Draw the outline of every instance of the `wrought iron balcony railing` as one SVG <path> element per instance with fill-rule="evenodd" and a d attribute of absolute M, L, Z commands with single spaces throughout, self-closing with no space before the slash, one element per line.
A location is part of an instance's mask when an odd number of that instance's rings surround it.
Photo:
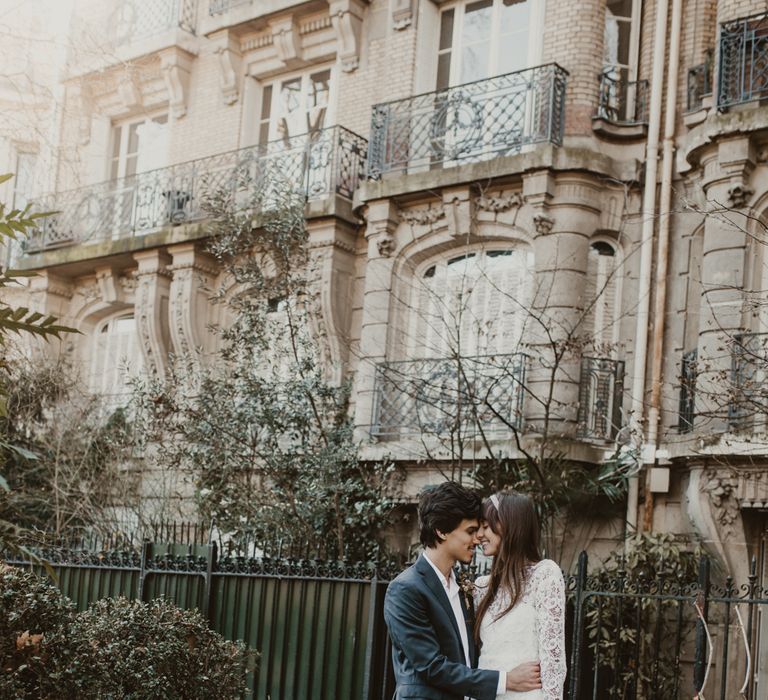
<path fill-rule="evenodd" d="M 697 372 L 697 350 L 695 349 L 683 354 L 681 368 L 679 407 L 678 432 L 683 433 L 691 432 L 694 428 L 695 412 L 695 395 Z"/>
<path fill-rule="evenodd" d="M 112 27 L 115 33 L 115 44 L 121 45 L 153 36 L 169 30 L 179 28 L 194 34 L 196 29 L 197 0 L 121 0 L 117 6 L 112 22 Z"/>
<path fill-rule="evenodd" d="M 623 73 L 613 68 L 608 68 L 600 75 L 599 100 L 597 116 L 608 121 L 618 124 L 642 124 L 648 122 L 648 80 L 629 81 Z"/>
<path fill-rule="evenodd" d="M 394 439 L 411 435 L 430 435 L 440 437 L 453 434 L 470 435 L 483 433 L 492 434 L 520 428 L 522 424 L 526 356 L 520 352 L 516 354 L 416 360 L 382 363 L 377 368 L 371 436 L 385 439 Z"/>
<path fill-rule="evenodd" d="M 366 149 L 365 139 L 337 125 L 314 133 L 221 154 L 53 195 L 36 202 L 35 210 L 59 212 L 52 216 L 41 220 L 40 227 L 27 243 L 26 253 L 89 241 L 110 239 L 143 234 L 165 227 L 201 220 L 206 216 L 201 204 L 206 193 L 229 187 L 235 193 L 247 187 L 263 192 L 263 201 L 268 202 L 271 190 L 277 194 L 286 186 L 303 194 L 309 199 L 322 199 L 336 193 L 350 200 L 364 172 Z"/>
<path fill-rule="evenodd" d="M 543 142 L 562 143 L 567 71 L 554 63 L 374 106 L 372 116 L 368 174 L 375 179 L 386 173 L 447 166 L 487 159 L 495 155 L 518 153 L 525 145 Z"/>
<path fill-rule="evenodd" d="M 717 99 L 717 108 L 723 108 L 768 97 L 768 13 L 763 13 L 721 25 L 719 44 L 719 65 Z"/>
<path fill-rule="evenodd" d="M 624 377 L 624 362 L 602 358 L 583 357 L 581 364 L 581 369 L 577 433 L 580 437 L 592 440 L 610 441 L 614 439 L 618 431 L 622 426 L 622 404 Z"/>
<path fill-rule="evenodd" d="M 736 430 L 745 430 L 763 425 L 768 415 L 768 333 L 746 333 L 737 335 L 733 338 L 731 357 L 731 383 L 728 410 L 729 425 Z"/>
<path fill-rule="evenodd" d="M 687 70 L 687 111 L 692 112 L 701 108 L 703 103 L 704 98 L 712 95 L 712 68 L 713 58 L 711 50 L 707 52 L 706 61 Z"/>

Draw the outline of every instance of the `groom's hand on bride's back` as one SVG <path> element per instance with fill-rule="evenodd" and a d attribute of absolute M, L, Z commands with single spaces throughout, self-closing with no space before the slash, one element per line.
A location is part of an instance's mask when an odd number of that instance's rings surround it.
<path fill-rule="evenodd" d="M 512 691 L 523 692 L 541 688 L 540 666 L 539 662 L 526 662 L 514 668 L 506 673 L 506 689 Z"/>

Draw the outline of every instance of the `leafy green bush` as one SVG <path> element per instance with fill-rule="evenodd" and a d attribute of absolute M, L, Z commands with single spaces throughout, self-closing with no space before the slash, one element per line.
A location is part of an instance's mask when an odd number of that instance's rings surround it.
<path fill-rule="evenodd" d="M 204 618 L 196 611 L 181 610 L 168 601 L 160 599 L 147 603 L 118 598 L 100 600 L 75 618 L 70 630 L 75 647 L 71 664 L 83 671 L 74 681 L 79 691 L 78 697 L 107 697 L 139 699 L 172 698 L 196 699 L 242 697 L 245 691 L 245 653 L 242 644 L 227 641 L 209 628 Z"/>
<path fill-rule="evenodd" d="M 146 603 L 119 598 L 99 600 L 86 611 L 77 614 L 72 603 L 49 582 L 23 570 L 0 565 L 0 698 L 72 699 L 127 698 L 138 700 L 160 698 L 186 700 L 242 697 L 245 693 L 246 654 L 242 644 L 227 641 L 211 629 L 200 613 L 180 609 L 162 599 Z"/>
<path fill-rule="evenodd" d="M 73 621 L 75 614 L 74 605 L 48 582 L 26 571 L 0 563 L 0 697 L 6 698 L 45 697 L 64 697 L 62 690 L 66 683 L 60 672 L 67 666 L 65 649 L 57 647 L 65 631 Z"/>

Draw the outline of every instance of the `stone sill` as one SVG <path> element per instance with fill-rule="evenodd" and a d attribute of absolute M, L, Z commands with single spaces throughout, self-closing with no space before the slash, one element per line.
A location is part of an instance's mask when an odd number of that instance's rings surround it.
<path fill-rule="evenodd" d="M 378 180 L 363 181 L 355 194 L 354 209 L 361 207 L 367 202 L 440 189 L 457 185 L 512 176 L 539 170 L 571 171 L 578 170 L 598 173 L 617 180 L 626 181 L 638 180 L 641 165 L 636 159 L 616 160 L 589 146 L 570 146 L 567 139 L 566 144 L 559 147 L 549 143 L 535 145 L 519 154 L 494 157 L 486 160 L 433 170 L 428 169 L 409 173 L 388 173 Z"/>
<path fill-rule="evenodd" d="M 208 236 L 206 221 L 173 226 L 168 226 L 144 234 L 128 235 L 119 238 L 71 244 L 23 255 L 18 262 L 17 268 L 24 270 L 40 270 L 54 267 L 69 274 L 78 274 L 92 270 L 93 261 L 107 258 L 116 265 L 121 258 L 124 262 L 130 259 L 134 252 L 203 239 Z M 351 202 L 343 197 L 336 196 L 308 202 L 305 209 L 305 215 L 308 220 L 322 219 L 331 217 L 341 219 L 356 226 L 359 222 L 353 213 Z"/>
<path fill-rule="evenodd" d="M 593 117 L 592 122 L 592 129 L 600 137 L 615 141 L 633 141 L 645 138 L 647 136 L 648 128 L 647 123 L 619 123 L 610 121 L 600 117 Z"/>
<path fill-rule="evenodd" d="M 432 462 L 451 459 L 450 451 L 443 443 L 433 436 L 413 436 L 396 440 L 364 441 L 360 446 L 360 458 L 366 461 L 377 461 L 387 459 L 405 463 L 424 462 L 424 455 L 428 453 Z M 569 438 L 561 438 L 556 440 L 550 440 L 552 451 L 563 455 L 566 460 L 588 464 L 602 463 L 616 451 L 613 443 L 600 443 L 592 441 Z M 524 455 L 516 446 L 513 435 L 492 437 L 488 442 L 498 457 L 513 459 L 523 459 Z M 488 460 L 488 453 L 484 443 L 479 439 L 473 444 L 471 440 L 465 441 L 463 460 Z M 529 452 L 537 450 L 541 444 L 535 436 L 523 436 L 521 441 L 524 449 Z"/>

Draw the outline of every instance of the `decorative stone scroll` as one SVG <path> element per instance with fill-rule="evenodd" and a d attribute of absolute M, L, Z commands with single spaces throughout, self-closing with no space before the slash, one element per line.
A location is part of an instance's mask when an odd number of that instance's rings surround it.
<path fill-rule="evenodd" d="M 333 27 L 336 33 L 338 47 L 337 51 L 343 72 L 352 72 L 357 69 L 359 63 L 364 7 L 363 0 L 331 0 L 329 11 Z"/>
<path fill-rule="evenodd" d="M 394 29 L 400 31 L 405 29 L 412 25 L 414 10 L 414 0 L 392 0 L 392 20 Z"/>

